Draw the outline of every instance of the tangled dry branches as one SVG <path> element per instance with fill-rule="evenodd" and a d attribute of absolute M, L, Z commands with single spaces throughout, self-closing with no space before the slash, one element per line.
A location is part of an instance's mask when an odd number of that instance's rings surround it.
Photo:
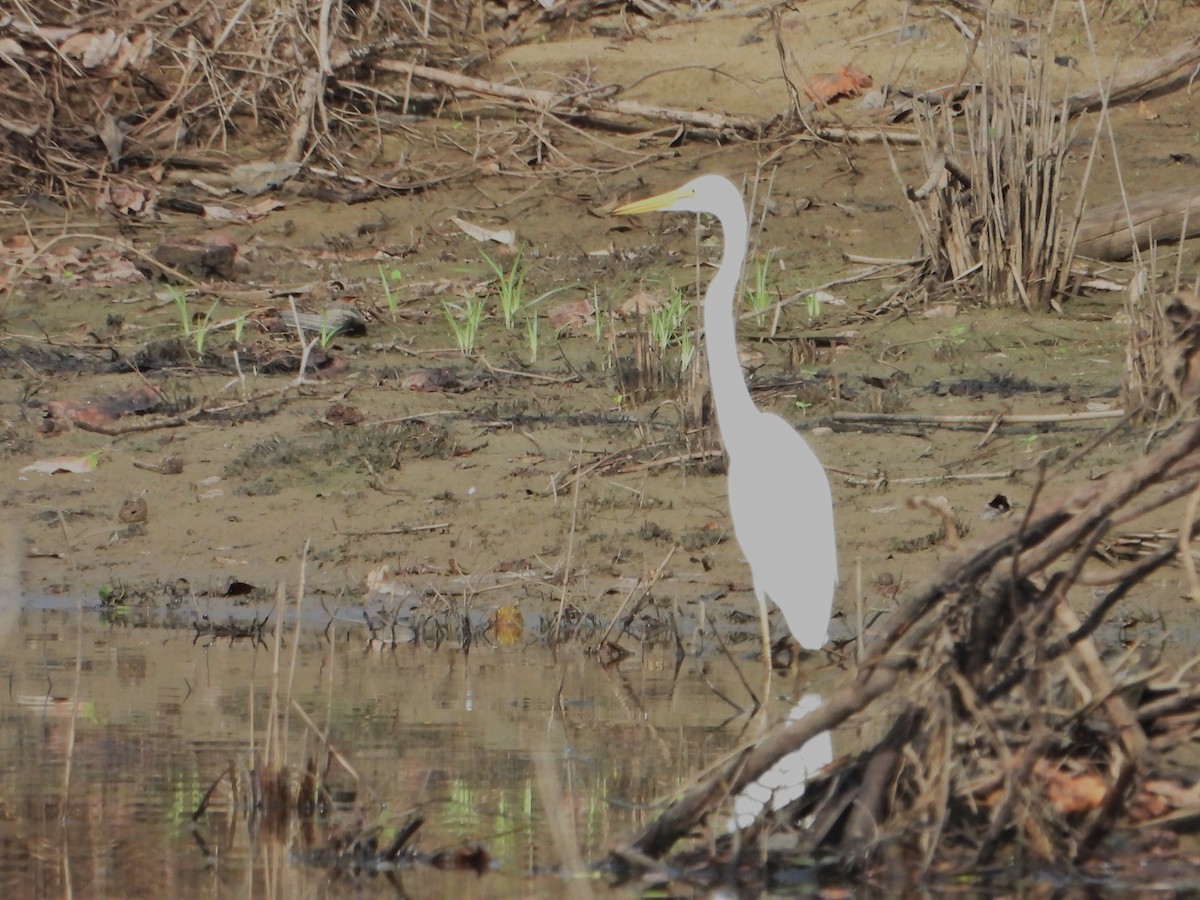
<path fill-rule="evenodd" d="M 1192 519 L 1180 538 L 1100 580 L 1082 574 L 1098 543 L 1123 523 L 1197 491 L 1200 462 L 1200 429 L 1193 425 L 1141 460 L 1059 500 L 1037 500 L 1024 518 L 995 540 L 962 549 L 902 605 L 883 641 L 851 681 L 811 714 L 778 728 L 679 799 L 617 855 L 621 864 L 660 857 L 710 816 L 714 822 L 724 802 L 816 735 L 883 705 L 893 724 L 884 737 L 852 759 L 833 765 L 777 818 L 798 833 L 787 858 L 858 871 L 894 864 L 905 872 L 942 868 L 978 871 L 1002 854 L 1032 863 L 1077 865 L 1093 858 L 1120 827 L 1200 815 L 1200 796 L 1172 773 L 1173 755 L 1200 739 L 1200 680 L 1187 667 L 1174 673 L 1147 659 L 1144 648 L 1129 648 L 1104 659 L 1093 637 L 1116 603 L 1145 577 L 1173 559 L 1195 529 Z M 685 862 L 699 878 L 725 870 L 739 852 L 762 853 L 755 839 L 777 824 L 763 819 L 737 843 L 726 838 Z M 1073 610 L 1087 605 L 1082 621 Z"/>
<path fill-rule="evenodd" d="M 0 83 L 5 99 L 0 111 L 0 167 L 3 183 L 58 193 L 101 170 L 170 161 L 187 148 L 224 149 L 231 137 L 274 140 L 287 133 L 293 160 L 314 152 L 330 159 L 331 137 L 341 128 L 357 129 L 383 106 L 403 113 L 432 101 L 409 89 L 397 96 L 356 75 L 351 64 L 384 51 L 403 51 L 407 57 L 448 62 L 469 57 L 473 43 L 467 25 L 473 4 L 367 4 L 332 2 L 282 5 L 255 0 L 193 4 L 158 3 L 138 8 L 112 0 L 95 0 L 72 8 L 18 3 L 0 18 Z M 344 78 L 332 80 L 334 69 L 342 69 Z"/>

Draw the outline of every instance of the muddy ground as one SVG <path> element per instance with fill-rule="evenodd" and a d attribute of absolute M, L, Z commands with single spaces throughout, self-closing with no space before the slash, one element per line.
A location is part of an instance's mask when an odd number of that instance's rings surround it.
<path fill-rule="evenodd" d="M 1123 292 L 1084 291 L 1063 301 L 1063 313 L 984 308 L 957 294 L 878 307 L 904 270 L 865 279 L 845 254 L 908 260 L 922 251 L 903 186 L 925 180 L 918 150 L 882 147 L 798 140 L 709 142 L 657 125 L 635 134 L 592 132 L 463 97 L 433 116 L 383 122 L 347 146 L 347 167 L 362 175 L 453 166 L 460 174 L 428 189 L 354 205 L 312 197 L 316 175 L 304 173 L 268 195 L 282 204 L 253 223 L 211 222 L 167 208 L 165 197 L 211 199 L 189 171 L 126 172 L 113 182 L 157 193 L 157 215 L 101 212 L 56 200 L 8 207 L 0 235 L 79 250 L 54 264 L 10 262 L 2 309 L 4 507 L 25 538 L 24 578 L 28 595 L 66 594 L 142 616 L 212 614 L 296 579 L 308 544 L 307 593 L 332 608 L 394 600 L 438 612 L 466 607 L 481 621 L 519 609 L 526 626 L 516 639 L 539 640 L 561 604 L 604 623 L 643 578 L 654 586 L 633 630 L 648 637 L 678 609 L 687 632 L 701 612 L 754 634 L 749 573 L 732 538 L 716 434 L 675 342 L 648 378 L 635 372 L 648 325 L 626 311 L 641 291 L 657 304 L 676 285 L 692 304 L 720 244 L 709 223 L 678 215 L 618 221 L 603 214 L 612 204 L 715 170 L 758 189 L 753 242 L 774 298 L 787 300 L 777 322 L 740 321 L 756 401 L 797 425 L 826 465 L 834 489 L 842 585 L 834 636 L 850 633 L 857 610 L 891 609 L 897 590 L 925 576 L 953 548 L 942 519 L 917 498 L 946 497 L 964 537 L 986 535 L 998 522 L 988 505 L 1000 493 L 1020 515 L 1044 465 L 1059 462 L 1112 426 L 1113 420 L 988 428 L 914 424 L 873 429 L 834 421 L 844 411 L 945 415 L 1060 414 L 1122 410 L 1128 320 Z M 480 77 L 539 85 L 564 77 L 629 86 L 626 97 L 660 105 L 770 117 L 788 105 L 768 20 L 744 5 L 657 24 L 627 13 L 560 25 L 543 40 L 497 53 Z M 959 78 L 968 46 L 949 18 L 930 7 L 816 1 L 784 14 L 785 40 L 809 73 L 853 63 L 881 83 L 934 87 Z M 1118 168 L 1130 193 L 1167 188 L 1198 176 L 1200 100 L 1183 90 L 1110 111 L 1116 154 L 1106 140 L 1085 193 L 1094 205 L 1119 196 Z M 1090 4 L 1101 70 L 1137 65 L 1200 26 L 1200 8 L 1171 2 L 1137 10 Z M 162 277 L 138 278 L 113 260 L 148 269 L 157 247 L 217 236 L 237 251 L 214 271 L 191 269 L 183 314 Z M 510 269 L 514 252 L 467 236 L 451 218 L 517 232 L 529 308 L 506 330 L 486 254 Z M 296 383 L 302 341 L 279 322 L 293 303 L 303 313 L 347 306 L 362 315 L 359 333 L 318 336 L 303 383 Z M 1128 621 L 1188 629 L 1179 570 L 1168 570 L 1119 612 Z M 1052 50 L 1075 61 L 1054 71 L 1071 91 L 1095 84 L 1095 65 L 1077 9 L 1057 16 Z M 1117 428 L 1087 460 L 1055 474 L 1048 491 L 1095 477 L 1144 451 L 1146 431 Z M 110 435 L 61 423 L 72 402 L 124 395 L 151 386 L 141 414 L 102 423 Z M 487 304 L 475 350 L 460 353 L 444 311 L 475 297 Z M 278 157 L 282 135 L 260 132 L 225 150 L 229 164 Z M 1200 272 L 1195 247 L 1162 251 L 1157 268 L 1190 283 Z M 26 469 L 40 460 L 92 456 L 90 472 L 49 474 Z M 868 127 L 875 120 L 852 99 L 819 116 Z M 1083 177 L 1084 153 L 1067 176 L 1072 203 Z M 1131 267 L 1095 267 L 1105 278 L 1124 284 Z M 1176 525 L 1178 509 L 1130 530 Z M 1096 115 L 1080 118 L 1078 136 L 1091 140 Z M 252 204 L 238 195 L 214 201 L 234 209 Z"/>

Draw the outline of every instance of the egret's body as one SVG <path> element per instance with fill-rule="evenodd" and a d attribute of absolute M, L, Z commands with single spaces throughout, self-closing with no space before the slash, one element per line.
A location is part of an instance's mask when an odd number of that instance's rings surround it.
<path fill-rule="evenodd" d="M 762 621 L 764 651 L 769 657 L 769 633 L 765 597 L 775 601 L 795 639 L 805 648 L 816 649 L 826 643 L 837 574 L 835 531 L 829 482 L 817 457 L 800 435 L 784 419 L 756 408 L 744 380 L 736 348 L 734 304 L 739 277 L 747 251 L 748 222 L 741 194 L 729 180 L 712 174 L 695 179 L 677 190 L 619 207 L 615 214 L 633 214 L 657 210 L 708 213 L 717 217 L 725 233 L 721 265 L 707 289 L 704 307 L 705 337 L 717 422 L 728 458 L 728 493 L 733 527 L 740 546 L 750 566 Z"/>

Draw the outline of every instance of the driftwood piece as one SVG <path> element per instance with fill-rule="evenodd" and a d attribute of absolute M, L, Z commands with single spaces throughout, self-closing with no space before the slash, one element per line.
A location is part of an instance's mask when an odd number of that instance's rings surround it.
<path fill-rule="evenodd" d="M 1081 219 L 1077 234 L 1076 253 L 1096 259 L 1111 261 L 1129 259 L 1133 254 L 1134 244 L 1140 250 L 1147 250 L 1152 242 L 1169 243 L 1200 235 L 1200 183 L 1167 191 L 1152 192 L 1129 198 L 1128 211 L 1125 203 L 1120 202 L 1088 210 Z"/>
<path fill-rule="evenodd" d="M 910 595 L 892 618 L 889 629 L 852 681 L 833 693 L 817 710 L 774 730 L 721 765 L 710 777 L 682 794 L 613 858 L 615 862 L 641 856 L 660 857 L 694 829 L 727 797 L 738 793 L 784 757 L 824 730 L 836 727 L 886 695 L 896 696 L 908 710 L 921 679 L 953 687 L 958 701 L 935 701 L 929 709 L 990 703 L 1009 695 L 1026 677 L 1038 684 L 1044 673 L 1030 671 L 1028 663 L 1070 659 L 1091 676 L 1093 694 L 1108 702 L 1107 676 L 1096 673 L 1096 656 L 1073 653 L 1131 586 L 1174 557 L 1175 546 L 1130 568 L 1121 582 L 1076 628 L 1076 619 L 1062 611 L 1062 599 L 1098 540 L 1138 502 L 1150 508 L 1191 491 L 1200 465 L 1200 423 L 1195 423 L 1147 456 L 1059 499 L 1032 503 L 1028 516 L 995 538 L 962 549 Z M 1048 843 L 1047 831 L 1029 817 L 1028 783 L 1040 755 L 1030 747 L 1007 759 L 996 777 L 1006 799 L 995 807 L 988 837 L 978 853 L 981 861 L 988 857 L 1003 829 L 1015 826 Z M 1122 701 L 1113 728 L 1125 742 L 1125 753 L 1139 752 L 1146 742 Z M 1169 486 L 1162 496 L 1146 501 L 1142 494 L 1156 485 Z M 1109 789 L 1113 804 L 1125 796 L 1124 780 Z M 844 843 L 856 833 L 852 827 L 840 837 L 841 850 L 859 852 Z M 1056 619 L 1069 631 L 1056 639 L 1050 629 Z M 1027 696 L 1013 704 L 1020 710 L 1038 702 Z M 1043 729 L 1039 739 L 1045 745 L 1058 738 Z M 1038 590 L 1030 579 L 1046 577 L 1046 588 Z M 954 640 L 946 627 L 967 634 Z M 1066 568 L 1050 573 L 1051 566 L 1064 561 Z M 880 746 L 894 759 L 897 749 Z M 1129 765 L 1142 766 L 1147 761 L 1131 759 Z M 880 830 L 888 823 L 875 819 Z"/>
<path fill-rule="evenodd" d="M 1067 99 L 1068 114 L 1073 116 L 1085 111 L 1101 108 L 1106 92 L 1109 104 L 1128 102 L 1139 99 L 1151 93 L 1157 94 L 1166 93 L 1184 86 L 1192 81 L 1197 75 L 1195 68 L 1200 62 L 1200 35 L 1196 35 L 1177 46 L 1159 58 L 1115 78 L 1111 84 L 1073 95 Z M 1161 84 L 1154 84 L 1185 67 L 1192 67 L 1191 71 L 1185 71 L 1169 81 Z"/>

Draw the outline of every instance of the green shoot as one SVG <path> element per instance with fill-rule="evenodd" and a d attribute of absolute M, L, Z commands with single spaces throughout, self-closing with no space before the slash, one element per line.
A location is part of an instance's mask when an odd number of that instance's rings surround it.
<path fill-rule="evenodd" d="M 245 312 L 234 320 L 234 342 L 241 345 L 245 329 L 247 314 Z"/>
<path fill-rule="evenodd" d="M 769 271 L 775 255 L 775 250 L 769 250 L 764 258 L 755 259 L 753 284 L 747 296 L 748 305 L 754 313 L 756 324 L 762 325 L 764 316 L 771 303 L 771 296 L 768 289 L 767 282 Z"/>
<path fill-rule="evenodd" d="M 203 356 L 208 335 L 212 329 L 213 316 L 221 300 L 216 300 L 204 316 L 198 322 L 194 320 L 188 304 L 186 292 L 180 289 L 172 287 L 168 289 L 169 295 L 179 311 L 180 317 L 181 331 L 185 340 L 192 343 L 199 355 Z"/>
<path fill-rule="evenodd" d="M 172 286 L 168 288 L 168 294 L 179 312 L 181 320 L 181 327 L 182 333 L 185 339 L 190 340 L 192 336 L 192 321 L 188 306 L 186 293 L 180 289 Z"/>
<path fill-rule="evenodd" d="M 596 344 L 599 345 L 603 338 L 603 310 L 601 307 L 598 290 L 593 287 L 592 313 L 593 315 L 593 331 Z"/>
<path fill-rule="evenodd" d="M 695 354 L 695 332 L 689 329 L 684 331 L 680 337 L 680 371 L 681 375 L 686 372 Z"/>
<path fill-rule="evenodd" d="M 821 313 L 822 302 L 820 296 L 816 293 L 805 295 L 805 303 L 807 312 L 810 319 L 816 319 Z"/>
<path fill-rule="evenodd" d="M 193 328 L 193 342 L 198 355 L 203 356 L 208 335 L 212 329 L 211 326 L 214 314 L 220 302 L 218 298 L 213 304 L 200 322 Z"/>
<path fill-rule="evenodd" d="M 452 330 L 457 348 L 465 356 L 471 355 L 474 351 L 479 329 L 484 313 L 484 302 L 482 298 L 474 297 L 465 299 L 463 304 L 453 304 L 443 301 L 443 313 Z"/>
<path fill-rule="evenodd" d="M 666 303 L 649 311 L 649 335 L 654 346 L 662 355 L 672 344 L 681 342 L 685 324 L 691 305 L 684 301 L 682 291 L 674 288 Z"/>
<path fill-rule="evenodd" d="M 537 315 L 535 314 L 526 319 L 526 333 L 528 344 L 530 351 L 530 364 L 537 363 L 539 341 L 539 321 Z"/>
<path fill-rule="evenodd" d="M 323 316 L 319 333 L 319 342 L 322 350 L 328 350 L 335 337 L 341 332 L 340 323 L 330 323 Z"/>
<path fill-rule="evenodd" d="M 526 274 L 520 250 L 507 271 L 484 251 L 483 256 L 497 276 L 497 291 L 506 329 L 511 331 L 515 326 L 517 316 L 523 307 L 523 288 Z"/>
<path fill-rule="evenodd" d="M 394 323 L 398 312 L 399 298 L 398 293 L 392 290 L 392 281 L 398 287 L 404 277 L 402 272 L 397 269 L 392 269 L 386 272 L 381 263 L 378 267 L 380 280 L 391 317 Z"/>

